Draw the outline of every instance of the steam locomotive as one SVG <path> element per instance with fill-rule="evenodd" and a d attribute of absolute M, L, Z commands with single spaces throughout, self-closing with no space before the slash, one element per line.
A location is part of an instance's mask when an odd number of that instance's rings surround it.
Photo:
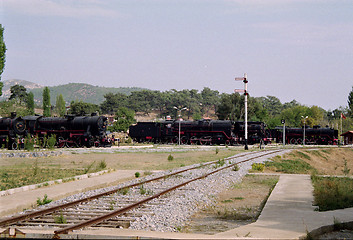
<path fill-rule="evenodd" d="M 318 125 L 312 128 L 308 127 L 305 128 L 305 144 L 322 145 L 333 145 L 338 144 L 338 130 L 333 129 L 328 127 L 322 128 Z M 285 144 L 303 144 L 304 132 L 304 128 L 295 128 L 285 127 Z M 276 142 L 281 143 L 283 142 L 283 127 L 277 127 L 271 131 L 272 138 L 276 139 Z"/>
<path fill-rule="evenodd" d="M 5 146 L 11 149 L 17 149 L 19 145 L 24 143 L 24 139 L 28 134 L 34 138 L 39 139 L 39 144 L 43 145 L 50 136 L 56 136 L 56 147 L 74 147 L 111 146 L 111 139 L 106 136 L 107 118 L 103 116 L 97 116 L 93 114 L 92 116 L 76 116 L 70 115 L 63 117 L 54 117 L 32 116 L 18 117 L 13 113 L 10 118 L 0 118 L 0 142 L 1 146 Z"/>
<path fill-rule="evenodd" d="M 181 144 L 194 144 L 209 145 L 218 144 L 235 145 L 244 143 L 245 137 L 244 139 L 245 129 L 244 122 L 233 122 L 229 120 L 204 120 L 194 121 L 168 120 L 157 122 L 139 122 L 136 124 L 129 127 L 129 135 L 134 141 L 139 142 L 168 143 L 177 143 L 179 140 L 179 132 L 180 134 L 180 140 Z M 248 143 L 251 144 L 262 142 L 261 141 L 268 144 L 269 140 L 266 136 L 265 124 L 262 122 L 248 122 Z"/>

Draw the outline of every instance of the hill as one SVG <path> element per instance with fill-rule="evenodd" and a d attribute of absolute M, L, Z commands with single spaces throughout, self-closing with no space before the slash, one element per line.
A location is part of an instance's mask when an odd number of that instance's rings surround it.
<path fill-rule="evenodd" d="M 57 95 L 62 94 L 64 98 L 68 105 L 72 101 L 81 101 L 90 103 L 99 104 L 105 100 L 104 95 L 108 93 L 123 93 L 127 95 L 131 94 L 131 92 L 143 90 L 143 88 L 131 87 L 127 87 L 111 88 L 95 86 L 89 84 L 81 83 L 70 83 L 67 84 L 49 87 L 50 91 L 51 100 L 51 104 L 55 105 Z M 4 81 L 3 94 L 0 98 L 0 100 L 4 100 L 9 98 L 11 94 L 10 91 L 11 86 L 18 84 L 24 86 L 27 90 L 27 92 L 33 92 L 36 105 L 37 104 L 41 104 L 42 100 L 42 95 L 44 87 L 38 84 L 23 80 L 13 79 Z"/>

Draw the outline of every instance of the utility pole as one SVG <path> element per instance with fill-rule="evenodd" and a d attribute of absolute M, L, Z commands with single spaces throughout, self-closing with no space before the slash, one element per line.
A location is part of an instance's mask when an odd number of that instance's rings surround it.
<path fill-rule="evenodd" d="M 248 79 L 247 81 L 247 75 L 248 74 L 244 73 L 244 77 L 242 78 L 235 78 L 236 81 L 240 81 L 239 80 L 244 82 L 244 88 L 243 93 L 244 91 L 244 96 L 245 118 L 244 120 L 245 124 L 245 136 L 244 145 L 245 145 L 244 149 L 247 150 L 248 150 L 248 124 L 247 117 L 248 119 L 247 106 L 247 94 L 248 96 L 247 88 Z M 239 92 L 240 91 L 236 89 L 235 92 Z"/>

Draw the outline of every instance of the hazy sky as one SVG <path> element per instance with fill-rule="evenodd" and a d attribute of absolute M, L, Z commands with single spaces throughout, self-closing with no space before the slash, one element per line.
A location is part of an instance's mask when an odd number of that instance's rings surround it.
<path fill-rule="evenodd" d="M 248 74 L 250 96 L 276 95 L 283 103 L 295 99 L 306 106 L 317 105 L 329 110 L 347 105 L 348 93 L 352 90 L 353 82 L 353 0 L 347 0 L 90 0 L 0 0 L 0 21 L 5 29 L 4 36 L 7 48 L 5 69 L 1 80 L 22 79 L 49 86 L 77 82 L 109 87 L 142 87 L 155 90 L 186 89 L 195 89 L 202 90 L 205 86 L 221 92 L 231 93 L 237 88 L 243 88 L 243 83 L 234 81 L 234 77 L 242 77 L 244 73 Z"/>

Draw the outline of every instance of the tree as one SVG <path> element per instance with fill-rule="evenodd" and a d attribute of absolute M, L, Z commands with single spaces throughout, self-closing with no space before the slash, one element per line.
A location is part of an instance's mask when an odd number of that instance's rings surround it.
<path fill-rule="evenodd" d="M 103 113 L 114 114 L 112 113 L 116 112 L 119 107 L 125 107 L 126 105 L 127 99 L 127 95 L 120 93 L 115 93 L 117 94 L 111 93 L 109 93 L 104 95 L 105 101 L 102 103 L 101 103 L 100 107 Z"/>
<path fill-rule="evenodd" d="M 59 116 L 62 117 L 65 115 L 66 111 L 65 102 L 63 97 L 62 94 L 58 94 L 60 95 L 57 95 L 56 100 L 56 110 Z"/>
<path fill-rule="evenodd" d="M 16 84 L 17 85 L 11 86 L 10 90 L 11 94 L 9 98 L 9 100 L 15 99 L 19 101 L 21 103 L 19 104 L 26 103 L 27 99 L 27 95 L 28 95 L 26 88 L 24 86 Z"/>
<path fill-rule="evenodd" d="M 134 118 L 135 114 L 134 111 L 129 109 L 125 107 L 120 107 L 122 108 L 119 108 L 116 114 L 116 122 L 114 122 L 112 131 L 122 131 L 126 132 L 128 130 L 129 126 L 136 122 L 136 120 Z"/>
<path fill-rule="evenodd" d="M 353 86 L 352 89 L 349 94 L 348 97 L 348 106 L 350 115 L 353 119 Z"/>
<path fill-rule="evenodd" d="M 70 105 L 70 109 L 69 112 L 70 114 L 81 115 L 89 114 L 99 112 L 100 108 L 98 105 L 84 102 L 81 101 L 77 102 L 72 101 Z"/>
<path fill-rule="evenodd" d="M 28 112 L 29 115 L 33 115 L 34 113 L 34 94 L 31 92 L 30 91 L 27 95 L 27 99 L 26 103 Z"/>
<path fill-rule="evenodd" d="M 50 95 L 50 91 L 48 87 L 45 87 L 43 91 L 43 116 L 47 117 L 51 116 L 51 112 Z"/>
<path fill-rule="evenodd" d="M 6 46 L 4 42 L 3 36 L 4 28 L 3 29 L 2 24 L 0 24 L 0 97 L 2 94 L 3 83 L 1 81 L 1 76 L 3 72 L 5 65 L 5 60 Z"/>

